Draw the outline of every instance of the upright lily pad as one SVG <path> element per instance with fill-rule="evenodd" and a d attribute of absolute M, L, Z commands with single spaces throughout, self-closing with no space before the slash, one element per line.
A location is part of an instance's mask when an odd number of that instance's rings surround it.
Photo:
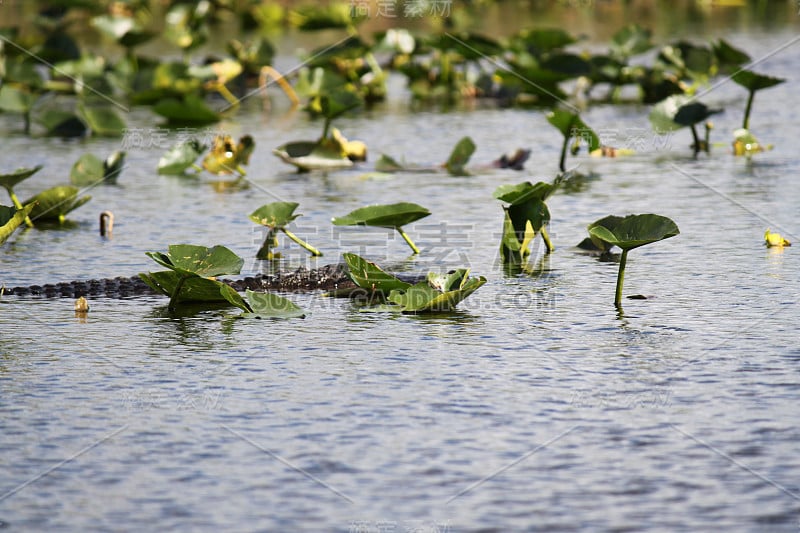
<path fill-rule="evenodd" d="M 471 138 L 467 136 L 462 138 L 456 145 L 450 155 L 450 156 L 444 166 L 451 175 L 460 176 L 468 175 L 465 169 L 466 165 L 475 151 L 476 147 Z"/>
<path fill-rule="evenodd" d="M 653 214 L 640 214 L 623 217 L 606 217 L 589 226 L 589 233 L 593 241 L 596 239 L 612 245 L 616 245 L 623 250 L 620 260 L 615 297 L 615 305 L 621 305 L 624 276 L 628 252 L 633 249 L 678 235 L 680 233 L 676 224 L 669 218 Z"/>
<path fill-rule="evenodd" d="M 32 209 L 33 209 L 33 205 L 24 206 L 23 209 L 19 210 L 14 207 L 9 207 L 0 205 L 0 245 L 4 243 L 20 225 L 22 225 Z"/>
<path fill-rule="evenodd" d="M 564 138 L 560 157 L 559 168 L 565 173 L 565 161 L 567 148 L 570 138 L 575 139 L 576 144 L 584 140 L 588 146 L 588 152 L 593 151 L 600 147 L 600 141 L 598 135 L 587 125 L 583 121 L 578 114 L 562 109 L 554 109 L 552 112 L 548 113 L 546 117 L 549 123 L 559 130 Z"/>
<path fill-rule="evenodd" d="M 126 153 L 123 151 L 115 151 L 104 161 L 89 153 L 83 154 L 73 166 L 70 173 L 70 180 L 72 184 L 79 186 L 87 186 L 92 185 L 104 180 L 108 183 L 115 183 L 124 166 L 124 161 Z"/>
<path fill-rule="evenodd" d="M 121 136 L 126 128 L 126 124 L 124 120 L 113 106 L 106 104 L 82 105 L 79 108 L 80 115 L 85 121 L 93 133 L 103 136 Z"/>
<path fill-rule="evenodd" d="M 786 81 L 785 79 L 772 77 L 755 73 L 748 70 L 739 70 L 730 78 L 735 82 L 748 90 L 749 94 L 744 116 L 742 128 L 749 129 L 749 119 L 755 94 L 758 91 L 775 86 Z"/>
<path fill-rule="evenodd" d="M 209 247 L 186 244 L 170 245 L 166 254 L 161 252 L 145 252 L 150 258 L 171 271 L 163 273 L 143 273 L 139 276 L 156 290 L 170 296 L 169 308 L 173 310 L 180 301 L 226 301 L 245 310 L 250 311 L 247 305 L 230 286 L 211 278 L 222 275 L 238 274 L 245 261 L 224 246 Z"/>
<path fill-rule="evenodd" d="M 415 254 L 421 252 L 401 227 L 407 224 L 432 214 L 425 208 L 414 203 L 402 202 L 397 204 L 379 205 L 372 205 L 357 209 L 344 216 L 331 219 L 334 225 L 360 225 L 393 228 L 401 235 Z"/>
<path fill-rule="evenodd" d="M 192 166 L 202 153 L 206 150 L 207 146 L 201 144 L 199 140 L 192 138 L 178 144 L 169 149 L 158 161 L 158 173 L 164 175 L 179 175 L 184 173 L 188 168 Z"/>
<path fill-rule="evenodd" d="M 299 204 L 292 202 L 274 202 L 260 207 L 248 217 L 257 224 L 263 225 L 271 229 L 270 230 L 256 256 L 259 259 L 273 259 L 278 255 L 273 253 L 271 249 L 277 246 L 276 232 L 281 231 L 298 244 L 315 256 L 322 256 L 321 252 L 298 237 L 290 231 L 286 229 L 286 226 L 301 215 L 293 213 Z"/>
<path fill-rule="evenodd" d="M 295 304 L 289 300 L 273 293 L 267 292 L 255 292 L 247 289 L 246 293 L 247 299 L 252 309 L 252 312 L 246 312 L 240 315 L 243 318 L 259 318 L 263 319 L 270 318 L 280 319 L 295 318 L 305 318 L 306 312 Z"/>
<path fill-rule="evenodd" d="M 505 185 L 498 187 L 494 192 L 492 196 L 511 205 L 504 206 L 504 217 L 503 234 L 500 251 L 503 263 L 521 264 L 530 253 L 529 247 L 537 232 L 541 233 L 549 252 L 553 249 L 547 233 L 545 227 L 550 221 L 550 213 L 545 201 L 555 190 L 556 185 L 543 182 L 539 182 L 534 185 L 529 182 L 525 182 L 515 185 Z"/>
<path fill-rule="evenodd" d="M 30 214 L 30 218 L 34 221 L 55 221 L 64 222 L 67 214 L 81 206 L 90 200 L 91 196 L 78 197 L 80 191 L 77 187 L 71 186 L 57 186 L 41 192 L 25 201 L 24 204 L 36 203 Z"/>

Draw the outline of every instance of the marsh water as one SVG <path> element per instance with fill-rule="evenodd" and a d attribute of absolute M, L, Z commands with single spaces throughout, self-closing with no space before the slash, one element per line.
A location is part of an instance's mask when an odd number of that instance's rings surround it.
<path fill-rule="evenodd" d="M 368 141 L 371 162 L 381 153 L 419 163 L 441 163 L 462 134 L 474 138 L 473 175 L 462 179 L 434 173 L 379 175 L 370 173 L 372 163 L 337 173 L 296 174 L 269 152 L 289 139 L 316 139 L 320 125 L 278 103 L 268 114 L 254 96 L 233 119 L 195 134 L 251 134 L 256 142 L 246 189 L 218 192 L 207 175 L 197 179 L 156 175 L 156 161 L 180 133 L 155 130 L 148 110 L 133 109 L 128 127 L 142 129 L 143 139 L 96 139 L 80 142 L 22 136 L 16 117 L 1 116 L 4 169 L 45 164 L 44 171 L 17 187 L 22 199 L 46 186 L 66 183 L 70 165 L 85 151 L 103 156 L 127 143 L 128 163 L 117 184 L 86 190 L 94 199 L 68 217 L 75 223 L 60 229 L 19 231 L 2 249 L 2 283 L 9 286 L 127 275 L 158 268 L 143 253 L 175 243 L 224 244 L 246 259 L 243 275 L 267 268 L 252 259 L 264 235 L 246 218 L 256 207 L 277 199 L 301 203 L 294 231 L 326 254 L 315 260 L 283 240 L 284 269 L 337 262 L 343 251 L 355 251 L 391 270 L 421 272 L 466 266 L 489 281 L 450 315 L 398 316 L 361 312 L 355 303 L 307 292 L 287 296 L 311 313 L 305 320 L 237 321 L 231 308 L 169 314 L 165 297 L 91 298 L 88 317 L 75 317 L 72 299 L 2 298 L 0 311 L 0 526 L 15 530 L 116 530 L 159 529 L 308 531 L 710 530 L 797 531 L 800 524 L 800 354 L 798 323 L 800 248 L 765 249 L 762 237 L 767 226 L 800 244 L 797 140 L 800 134 L 797 27 L 725 32 L 725 38 L 761 59 L 759 71 L 791 79 L 756 96 L 751 128 L 775 149 L 748 161 L 729 154 L 730 133 L 740 125 L 747 94 L 733 83 L 718 84 L 702 100 L 726 110 L 715 118 L 712 154 L 691 158 L 689 131 L 658 138 L 651 133 L 646 106 L 592 105 L 583 116 L 608 143 L 635 148 L 638 154 L 619 159 L 573 158 L 568 162 L 598 176 L 579 191 L 560 191 L 549 200 L 555 253 L 544 257 L 537 239 L 529 273 L 509 275 L 497 265 L 502 209 L 491 193 L 500 184 L 553 179 L 560 143 L 541 111 L 491 108 L 408 111 L 402 82 L 394 79 L 389 103 L 337 123 L 346 135 Z M 648 296 L 646 300 L 625 300 L 621 313 L 612 305 L 617 266 L 577 251 L 587 224 L 607 214 L 656 212 L 677 221 L 680 236 L 630 252 L 624 294 Z M 424 252 L 414 258 L 400 237 L 374 228 L 333 228 L 329 219 L 363 205 L 400 201 L 420 202 L 434 214 L 406 228 Z M 480 167 L 517 147 L 533 149 L 523 172 Z M 100 238 L 96 218 L 102 209 L 115 212 L 113 238 Z"/>

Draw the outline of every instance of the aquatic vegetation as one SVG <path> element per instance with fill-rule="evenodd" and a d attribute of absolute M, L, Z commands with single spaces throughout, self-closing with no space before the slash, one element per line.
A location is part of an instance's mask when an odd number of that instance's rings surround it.
<path fill-rule="evenodd" d="M 192 138 L 179 143 L 168 150 L 158 161 L 158 173 L 164 175 L 179 175 L 184 174 L 187 169 L 191 167 L 195 168 L 195 170 L 200 171 L 200 167 L 195 165 L 195 161 L 209 148 L 205 145 L 201 144 L 199 140 Z"/>
<path fill-rule="evenodd" d="M 476 147 L 471 138 L 467 136 L 461 139 L 456 145 L 444 166 L 451 175 L 458 176 L 464 176 L 469 174 L 465 169 L 466 165 L 474 152 Z"/>
<path fill-rule="evenodd" d="M 226 175 L 236 172 L 241 176 L 247 175 L 242 165 L 248 165 L 250 157 L 255 147 L 255 143 L 250 135 L 245 135 L 240 138 L 238 143 L 234 144 L 231 136 L 226 134 L 222 134 L 215 137 L 211 148 L 202 161 L 202 168 L 213 174 L 220 175 Z"/>
<path fill-rule="evenodd" d="M 402 226 L 428 216 L 432 213 L 425 208 L 414 203 L 402 202 L 394 204 L 366 206 L 355 210 L 345 216 L 333 218 L 331 222 L 335 225 L 356 225 L 381 227 L 395 229 L 403 238 L 416 255 L 421 252 L 403 229 Z"/>
<path fill-rule="evenodd" d="M 779 234 L 771 232 L 769 228 L 765 232 L 764 239 L 765 237 L 765 243 L 767 247 L 780 247 L 791 246 L 791 242 L 786 239 Z"/>
<path fill-rule="evenodd" d="M 23 210 L 23 206 L 13 190 L 16 185 L 34 174 L 43 168 L 42 164 L 32 168 L 21 167 L 9 173 L 4 174 L 0 174 L 0 186 L 4 187 L 8 193 L 11 200 L 15 208 L 19 211 Z M 27 215 L 24 220 L 28 226 L 32 228 L 33 224 Z"/>
<path fill-rule="evenodd" d="M 733 155 L 740 156 L 752 157 L 754 154 L 766 151 L 773 150 L 773 144 L 762 145 L 758 140 L 748 129 L 741 128 L 734 131 L 734 140 L 732 144 L 733 148 Z"/>
<path fill-rule="evenodd" d="M 70 181 L 73 185 L 80 186 L 86 186 L 95 184 L 101 181 L 108 183 L 116 183 L 118 177 L 124 167 L 126 152 L 122 151 L 115 151 L 102 161 L 96 156 L 90 153 L 84 154 L 74 164 L 70 172 Z"/>
<path fill-rule="evenodd" d="M 246 311 L 239 315 L 240 318 L 272 319 L 305 318 L 307 313 L 301 308 L 289 300 L 273 293 L 265 292 L 255 292 L 248 289 L 246 292 L 246 299 L 252 311 Z"/>
<path fill-rule="evenodd" d="M 11 207 L 0 205 L 0 245 L 2 245 L 13 233 L 17 228 L 23 224 L 33 207 L 32 203 L 20 210 L 19 210 L 14 207 Z"/>
<path fill-rule="evenodd" d="M 678 130 L 685 127 L 689 127 L 693 137 L 692 147 L 695 157 L 701 151 L 710 152 L 710 132 L 713 127 L 708 120 L 712 115 L 722 112 L 722 109 L 712 109 L 700 102 L 686 95 L 673 95 L 655 105 L 648 116 L 654 130 L 660 134 Z M 695 126 L 700 123 L 705 123 L 705 138 L 700 140 Z"/>
<path fill-rule="evenodd" d="M 279 202 L 263 205 L 248 216 L 254 223 L 266 226 L 269 230 L 262 245 L 256 254 L 256 258 L 271 260 L 279 257 L 280 253 L 275 253 L 271 250 L 278 246 L 277 237 L 277 232 L 281 231 L 291 239 L 305 249 L 310 252 L 312 256 L 323 256 L 321 252 L 298 237 L 285 227 L 301 215 L 293 213 L 300 204 L 292 202 Z"/>
<path fill-rule="evenodd" d="M 29 215 L 31 220 L 36 221 L 53 221 L 62 224 L 66 221 L 66 215 L 86 203 L 92 198 L 88 195 L 79 197 L 80 190 L 77 187 L 67 185 L 63 186 L 58 186 L 47 189 L 26 200 L 24 204 L 35 204 Z"/>
<path fill-rule="evenodd" d="M 146 256 L 170 270 L 157 272 L 139 273 L 140 278 L 154 290 L 170 297 L 169 309 L 173 311 L 180 302 L 227 302 L 248 312 L 252 311 L 237 292 L 230 286 L 215 279 L 216 276 L 238 274 L 245 261 L 227 248 L 219 245 L 210 248 L 203 246 L 181 244 L 179 245 L 169 245 L 167 254 L 160 252 L 146 252 Z"/>
<path fill-rule="evenodd" d="M 555 108 L 552 112 L 548 113 L 546 117 L 549 123 L 558 129 L 564 138 L 560 155 L 559 166 L 561 172 L 566 172 L 565 160 L 570 139 L 575 139 L 571 150 L 574 156 L 579 149 L 582 140 L 587 144 L 588 151 L 591 152 L 600 148 L 600 140 L 596 133 L 588 126 L 584 123 L 578 114 L 565 110 Z"/>
<path fill-rule="evenodd" d="M 342 254 L 349 269 L 348 273 L 353 282 L 361 288 L 385 298 L 386 304 L 364 308 L 363 311 L 384 311 L 408 313 L 439 312 L 453 311 L 458 304 L 487 282 L 485 277 L 469 278 L 470 269 L 456 269 L 445 274 L 429 273 L 424 281 L 411 285 L 387 273 L 375 264 L 353 254 Z"/>
<path fill-rule="evenodd" d="M 494 190 L 493 197 L 509 205 L 503 206 L 504 212 L 503 234 L 500 247 L 500 254 L 503 264 L 519 265 L 525 262 L 530 253 L 530 244 L 538 233 L 540 233 L 549 253 L 554 250 L 545 226 L 550 222 L 550 213 L 545 201 L 556 189 L 557 183 L 550 184 L 543 182 L 532 184 L 528 181 L 515 185 L 503 185 Z"/>
<path fill-rule="evenodd" d="M 605 217 L 589 225 L 588 230 L 592 241 L 614 245 L 622 249 L 619 265 L 615 296 L 615 305 L 619 307 L 621 303 L 624 278 L 628 252 L 633 249 L 678 235 L 680 233 L 676 224 L 669 218 L 653 214 L 640 214 L 623 217 L 611 216 Z M 598 244 L 599 248 L 605 247 L 605 244 Z"/>
<path fill-rule="evenodd" d="M 748 98 L 744 114 L 742 129 L 749 130 L 749 121 L 753 103 L 756 92 L 765 89 L 773 87 L 786 81 L 785 79 L 763 75 L 747 70 L 741 69 L 731 76 L 732 80 L 744 88 L 748 91 Z"/>

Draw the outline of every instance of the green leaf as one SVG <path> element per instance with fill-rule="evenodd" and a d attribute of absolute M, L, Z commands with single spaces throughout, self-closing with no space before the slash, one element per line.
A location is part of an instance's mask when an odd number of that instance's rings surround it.
<path fill-rule="evenodd" d="M 527 181 L 514 185 L 502 185 L 496 188 L 493 193 L 493 197 L 504 202 L 514 205 L 522 204 L 531 200 L 545 201 L 555 190 L 557 185 L 543 182 L 538 182 L 534 185 Z"/>
<path fill-rule="evenodd" d="M 57 186 L 41 192 L 22 203 L 26 204 L 36 203 L 30 214 L 30 218 L 34 221 L 57 220 L 63 222 L 65 215 L 76 209 L 90 200 L 91 196 L 85 196 L 78 198 L 79 190 L 77 187 L 69 186 Z"/>
<path fill-rule="evenodd" d="M 326 94 L 321 95 L 320 102 L 321 113 L 326 119 L 330 120 L 334 119 L 343 114 L 362 105 L 363 102 L 360 96 L 351 90 L 343 89 L 337 89 Z"/>
<path fill-rule="evenodd" d="M 233 304 L 230 292 L 234 290 L 226 284 L 217 280 L 197 276 L 193 276 L 184 280 L 176 302 L 228 302 L 243 309 L 248 310 L 244 302 L 240 305 Z M 175 289 L 183 276 L 178 272 L 171 270 L 143 273 L 139 274 L 140 278 L 149 286 L 156 291 L 171 297 Z"/>
<path fill-rule="evenodd" d="M 11 85 L 5 84 L 0 89 L 0 110 L 8 112 L 23 113 L 28 113 L 31 109 L 38 98 L 38 96 L 25 89 L 15 87 Z"/>
<path fill-rule="evenodd" d="M 126 127 L 125 121 L 120 117 L 115 108 L 109 105 L 87 105 L 81 104 L 79 107 L 80 114 L 94 133 L 104 136 L 121 136 Z"/>
<path fill-rule="evenodd" d="M 227 248 L 219 245 L 210 248 L 203 246 L 184 244 L 178 245 L 169 245 L 167 254 L 156 252 L 145 252 L 153 260 L 165 267 L 185 275 L 192 275 L 206 277 L 234 274 L 238 274 L 245 261 Z"/>
<path fill-rule="evenodd" d="M 587 226 L 587 229 L 590 233 L 589 241 L 593 244 L 595 249 L 605 252 L 610 250 L 615 245 L 605 241 L 596 236 L 591 234 L 591 229 L 598 226 L 604 227 L 612 231 L 618 226 L 623 219 L 623 217 L 613 215 L 609 215 L 594 222 Z"/>
<path fill-rule="evenodd" d="M 208 107 L 204 100 L 199 96 L 192 94 L 188 94 L 180 98 L 165 98 L 159 101 L 152 107 L 153 111 L 167 119 L 168 123 L 198 125 L 216 122 L 221 118 L 219 114 Z"/>
<path fill-rule="evenodd" d="M 87 130 L 87 125 L 79 116 L 72 112 L 56 108 L 47 108 L 36 114 L 36 121 L 42 125 L 47 131 L 48 135 L 63 137 L 80 137 L 86 134 Z"/>
<path fill-rule="evenodd" d="M 682 106 L 691 103 L 691 96 L 681 94 L 671 96 L 663 100 L 654 106 L 649 115 L 649 119 L 653 128 L 657 133 L 661 134 L 680 129 L 685 126 L 675 122 L 675 117 Z"/>
<path fill-rule="evenodd" d="M 126 151 L 115 151 L 109 155 L 103 163 L 103 178 L 110 183 L 116 183 L 118 176 L 122 172 L 126 155 Z"/>
<path fill-rule="evenodd" d="M 559 49 L 576 42 L 576 38 L 571 35 L 567 32 L 561 29 L 551 28 L 544 28 L 521 32 L 515 39 L 519 39 L 537 56 L 555 49 Z"/>
<path fill-rule="evenodd" d="M 337 150 L 316 141 L 298 141 L 285 144 L 273 150 L 273 154 L 277 156 L 285 162 L 294 166 L 303 171 L 318 170 L 331 170 L 352 167 L 354 163 L 346 155 L 342 154 L 341 150 Z"/>
<path fill-rule="evenodd" d="M 20 225 L 24 223 L 25 219 L 30 213 L 34 206 L 32 205 L 25 205 L 21 211 L 13 207 L 9 207 L 0 205 L 0 245 L 2 245 L 13 233 Z"/>
<path fill-rule="evenodd" d="M 343 257 L 348 267 L 348 275 L 355 284 L 362 288 L 372 291 L 382 292 L 387 294 L 393 290 L 398 289 L 406 289 L 411 285 L 384 271 L 374 263 L 368 261 L 355 254 L 349 253 L 344 253 Z"/>
<path fill-rule="evenodd" d="M 281 229 L 300 216 L 300 214 L 293 214 L 299 204 L 294 202 L 280 202 L 280 201 L 264 205 L 259 208 L 249 215 L 250 220 L 258 224 L 266 226 L 275 229 Z"/>
<path fill-rule="evenodd" d="M 292 318 L 305 318 L 306 314 L 304 310 L 289 300 L 273 293 L 267 292 L 255 292 L 247 289 L 246 295 L 253 312 L 247 312 L 240 315 L 243 318 L 279 318 L 283 319 Z"/>
<path fill-rule="evenodd" d="M 690 126 L 705 121 L 712 115 L 722 112 L 722 109 L 711 109 L 701 102 L 693 102 L 683 105 L 679 108 L 673 119 L 674 122 L 682 126 Z"/>
<path fill-rule="evenodd" d="M 676 224 L 669 218 L 653 214 L 641 214 L 637 215 L 629 215 L 623 218 L 615 217 L 607 217 L 598 221 L 589 227 L 590 236 L 610 244 L 615 245 L 625 251 L 675 236 L 680 233 Z"/>
<path fill-rule="evenodd" d="M 70 172 L 70 181 L 73 185 L 80 186 L 86 186 L 94 184 L 100 181 L 104 178 L 104 166 L 102 161 L 93 154 L 88 153 L 82 155 L 74 164 Z"/>
<path fill-rule="evenodd" d="M 731 79 L 738 84 L 753 92 L 772 87 L 787 81 L 784 79 L 763 75 L 747 70 L 740 70 L 732 75 Z"/>
<path fill-rule="evenodd" d="M 378 172 L 394 172 L 402 170 L 405 168 L 404 166 L 391 157 L 382 153 L 375 164 L 375 170 Z"/>
<path fill-rule="evenodd" d="M 37 172 L 43 168 L 42 164 L 32 168 L 24 167 L 17 168 L 17 169 L 10 173 L 0 174 L 0 186 L 6 188 L 9 192 L 19 183 Z"/>
<path fill-rule="evenodd" d="M 619 59 L 626 60 L 632 56 L 637 55 L 646 51 L 653 47 L 650 31 L 636 24 L 631 24 L 621 29 L 612 36 L 611 52 L 614 57 Z"/>
<path fill-rule="evenodd" d="M 401 203 L 382 205 L 372 205 L 357 209 L 342 217 L 333 218 L 331 222 L 335 225 L 361 225 L 382 227 L 389 228 L 399 228 L 409 223 L 428 216 L 432 213 L 425 208 L 413 203 L 401 202 Z"/>
<path fill-rule="evenodd" d="M 169 149 L 158 161 L 158 173 L 162 175 L 179 175 L 184 173 L 186 169 L 193 165 L 200 155 L 206 150 L 207 146 L 201 144 L 199 140 L 192 138 L 178 144 Z"/>
<path fill-rule="evenodd" d="M 546 115 L 548 122 L 559 130 L 566 139 L 572 138 L 586 140 L 590 152 L 600 147 L 600 140 L 596 133 L 587 125 L 582 120 L 579 115 L 562 109 L 556 109 Z"/>
<path fill-rule="evenodd" d="M 732 46 L 725 40 L 720 38 L 716 43 L 712 44 L 713 51 L 718 63 L 724 67 L 737 67 L 750 61 L 750 56 L 741 50 Z"/>
<path fill-rule="evenodd" d="M 432 312 L 448 312 L 454 310 L 459 303 L 480 287 L 486 283 L 486 278 L 482 277 L 468 279 L 468 269 L 446 279 L 459 281 L 458 287 L 443 292 L 431 286 L 430 281 L 423 281 L 405 289 L 396 289 L 389 294 L 388 301 L 402 307 L 402 312 L 409 313 Z M 434 280 L 440 280 L 438 276 L 433 276 Z"/>
<path fill-rule="evenodd" d="M 450 155 L 445 165 L 446 168 L 451 175 L 462 176 L 467 174 L 464 168 L 475 151 L 476 147 L 471 138 L 467 136 L 462 138 L 456 145 Z"/>

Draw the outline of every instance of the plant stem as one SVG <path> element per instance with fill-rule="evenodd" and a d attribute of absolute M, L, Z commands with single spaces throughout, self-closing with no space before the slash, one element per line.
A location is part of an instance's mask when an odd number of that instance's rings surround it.
<path fill-rule="evenodd" d="M 413 250 L 414 254 L 418 254 L 421 252 L 418 248 L 410 238 L 403 230 L 400 226 L 395 228 L 397 230 L 411 248 Z"/>
<path fill-rule="evenodd" d="M 748 99 L 745 111 L 743 125 L 742 127 L 747 130 L 749 126 L 749 118 L 755 93 L 756 92 L 751 90 L 749 93 Z"/>
<path fill-rule="evenodd" d="M 698 135 L 694 124 L 690 126 L 694 141 L 694 146 L 693 144 L 694 152 L 694 157 L 696 158 L 700 150 L 700 143 Z"/>
<path fill-rule="evenodd" d="M 543 225 L 540 229 L 540 233 L 544 242 L 546 246 L 547 250 L 548 253 L 552 253 L 554 251 L 554 247 L 550 239 L 547 231 L 545 227 Z"/>
<path fill-rule="evenodd" d="M 281 228 L 284 233 L 292 240 L 308 251 L 314 256 L 321 256 L 324 254 L 309 244 L 305 242 L 295 235 L 290 231 L 284 228 Z"/>
<path fill-rule="evenodd" d="M 177 300 L 183 285 L 187 278 L 187 276 L 181 276 L 170 298 L 170 301 L 168 307 L 169 311 L 174 311 L 177 303 Z"/>
<path fill-rule="evenodd" d="M 322 135 L 321 140 L 323 140 L 327 138 L 331 122 L 331 118 L 326 117 L 325 120 L 323 131 Z"/>
<path fill-rule="evenodd" d="M 616 287 L 615 302 L 615 306 L 620 307 L 621 305 L 623 287 L 624 277 L 624 273 L 626 265 L 628 250 L 623 250 L 620 260 Z"/>
<path fill-rule="evenodd" d="M 22 210 L 23 206 L 16 195 L 11 189 L 7 189 L 11 200 L 17 210 Z M 35 227 L 31 220 L 29 216 L 25 216 L 25 222 L 28 227 Z"/>
<path fill-rule="evenodd" d="M 565 135 L 560 156 L 559 167 L 562 172 L 565 172 L 565 161 L 567 149 L 569 141 L 569 135 Z"/>

